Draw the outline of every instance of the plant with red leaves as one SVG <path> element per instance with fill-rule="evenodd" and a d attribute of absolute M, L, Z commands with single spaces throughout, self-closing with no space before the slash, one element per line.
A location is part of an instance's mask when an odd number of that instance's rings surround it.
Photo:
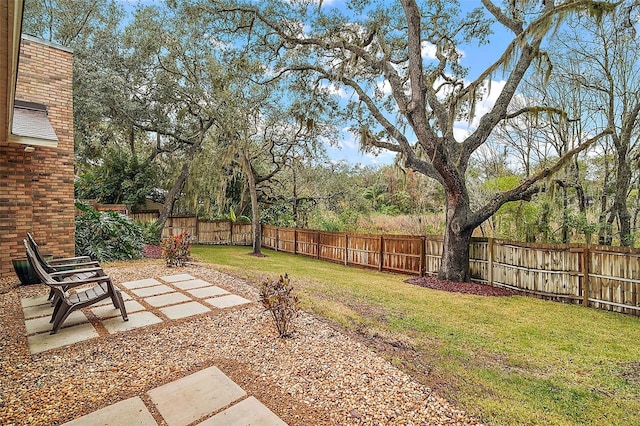
<path fill-rule="evenodd" d="M 184 230 L 181 234 L 172 236 L 162 241 L 161 245 L 162 249 L 162 256 L 168 266 L 185 266 L 186 262 L 190 259 L 191 237 L 188 231 Z"/>

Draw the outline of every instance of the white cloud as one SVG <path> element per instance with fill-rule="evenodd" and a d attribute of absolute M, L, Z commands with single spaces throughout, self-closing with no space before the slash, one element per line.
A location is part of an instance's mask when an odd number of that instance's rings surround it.
<path fill-rule="evenodd" d="M 391 85 L 387 79 L 378 82 L 376 85 L 378 91 L 383 94 L 388 95 L 392 93 Z"/>
<path fill-rule="evenodd" d="M 323 81 L 321 83 L 322 88 L 326 89 L 331 95 L 336 95 L 341 98 L 346 99 L 350 96 L 349 95 L 344 88 L 340 87 L 340 86 L 333 82 L 329 82 Z"/>
<path fill-rule="evenodd" d="M 475 108 L 474 116 L 471 122 L 467 121 L 457 121 L 454 125 L 454 136 L 456 140 L 461 141 L 465 139 L 476 129 L 481 118 L 489 112 L 494 106 L 506 83 L 503 79 L 499 81 L 491 81 L 490 91 L 484 94 L 483 99 L 482 99 L 476 103 Z"/>
<path fill-rule="evenodd" d="M 421 52 L 423 59 L 435 59 L 436 57 L 436 46 L 426 41 L 422 41 Z"/>

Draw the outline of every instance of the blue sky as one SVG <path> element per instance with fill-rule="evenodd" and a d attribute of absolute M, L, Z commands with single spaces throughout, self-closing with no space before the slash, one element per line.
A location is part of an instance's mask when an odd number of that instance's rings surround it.
<path fill-rule="evenodd" d="M 491 37 L 489 44 L 480 47 L 476 46 L 467 46 L 463 48 L 463 55 L 462 64 L 470 68 L 471 76 L 477 75 L 498 59 L 511 39 L 510 34 L 499 24 L 495 24 L 493 28 L 494 33 Z M 374 165 L 381 164 L 392 164 L 396 155 L 388 151 L 380 151 L 378 155 L 361 153 L 355 136 L 343 130 L 339 147 L 327 146 L 327 151 L 332 161 L 346 161 L 352 164 Z M 491 85 L 491 92 L 487 98 L 476 106 L 477 117 L 470 125 L 467 121 L 456 124 L 455 135 L 461 141 L 473 128 L 473 124 L 478 120 L 480 116 L 490 109 L 504 84 L 499 75 L 497 75 Z M 143 5 L 161 3 L 157 0 L 119 0 L 128 12 L 132 13 L 137 5 Z M 460 4 L 464 12 L 482 5 L 479 0 L 461 0 Z M 323 0 L 323 7 L 340 7 L 346 0 Z"/>

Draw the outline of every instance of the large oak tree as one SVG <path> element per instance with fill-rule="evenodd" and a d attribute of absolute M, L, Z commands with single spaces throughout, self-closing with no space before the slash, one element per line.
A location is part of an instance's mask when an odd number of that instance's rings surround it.
<path fill-rule="evenodd" d="M 589 13 L 598 17 L 614 8 L 610 3 L 585 0 L 553 1 L 510 1 L 501 7 L 489 0 L 482 0 L 482 7 L 465 14 L 460 11 L 456 2 L 401 0 L 397 2 L 350 1 L 344 11 L 323 7 L 321 2 L 272 2 L 259 6 L 252 2 L 201 0 L 193 2 L 198 13 L 208 13 L 218 30 L 245 37 L 242 49 L 250 49 L 270 66 L 269 79 L 297 73 L 307 76 L 310 91 L 328 84 L 352 94 L 352 100 L 344 108 L 345 116 L 353 122 L 363 147 L 391 150 L 401 156 L 405 166 L 436 180 L 443 186 L 446 197 L 446 224 L 440 278 L 459 281 L 469 281 L 469 245 L 473 230 L 508 202 L 528 199 L 540 190 L 539 182 L 561 168 L 566 161 L 609 132 L 606 128 L 596 134 L 584 135 L 581 143 L 544 169 L 521 180 L 515 188 L 495 194 L 483 205 L 472 209 L 465 176 L 471 156 L 488 141 L 495 126 L 524 114 L 555 113 L 558 109 L 545 105 L 528 105 L 513 113 L 508 108 L 525 76 L 538 65 L 549 66 L 552 58 L 542 49 L 543 39 L 566 17 L 574 13 Z M 491 23 L 496 21 L 511 33 L 511 41 L 493 64 L 482 70 L 473 70 L 474 80 L 468 80 L 469 70 L 461 65 L 461 46 L 488 42 Z M 481 117 L 476 117 L 475 104 L 489 92 L 492 77 L 503 75 L 504 85 L 492 108 Z M 460 120 L 474 122 L 472 129 L 464 139 L 455 135 L 454 128 Z"/>

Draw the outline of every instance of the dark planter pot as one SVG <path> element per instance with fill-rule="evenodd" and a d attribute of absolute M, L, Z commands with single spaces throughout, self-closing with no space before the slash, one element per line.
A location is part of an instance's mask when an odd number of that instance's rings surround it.
<path fill-rule="evenodd" d="M 14 269 L 22 285 L 37 284 L 41 282 L 39 278 L 36 273 L 31 266 L 27 258 L 19 258 L 17 259 L 13 259 L 12 261 Z"/>

